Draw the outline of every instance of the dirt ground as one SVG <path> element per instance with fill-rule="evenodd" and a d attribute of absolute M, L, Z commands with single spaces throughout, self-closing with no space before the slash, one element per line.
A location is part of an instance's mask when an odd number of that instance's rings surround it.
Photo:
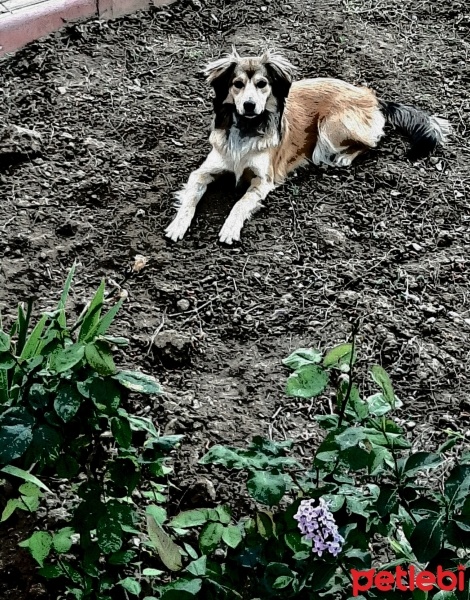
<path fill-rule="evenodd" d="M 130 349 L 120 361 L 158 375 L 167 394 L 156 406 L 135 408 L 153 414 L 165 432 L 187 435 L 175 468 L 183 490 L 204 472 L 196 462 L 212 443 L 242 444 L 255 434 L 298 440 L 300 453 L 306 454 L 319 437 L 311 415 L 328 409 L 325 400 L 304 404 L 284 397 L 285 371 L 280 360 L 298 346 L 328 347 L 347 338 L 353 321 L 360 319 L 359 348 L 362 364 L 380 363 L 387 369 L 404 404 L 403 419 L 421 442 L 433 445 L 448 427 L 469 432 L 470 415 L 469 332 L 470 163 L 469 36 L 470 15 L 465 1 L 298 0 L 290 2 L 243 0 L 178 0 L 174 5 L 112 21 L 73 25 L 0 61 L 0 120 L 36 130 L 44 138 L 37 155 L 4 157 L 0 169 L 0 303 L 3 315 L 11 315 L 17 302 L 34 296 L 41 310 L 56 302 L 69 266 L 79 260 L 71 308 L 78 312 L 103 277 L 120 281 L 138 253 L 149 258 L 148 266 L 124 286 L 130 295 L 114 331 L 131 339 Z M 241 53 L 257 53 L 267 45 L 281 50 L 299 69 L 299 76 L 332 76 L 373 87 L 383 98 L 411 103 L 450 119 L 455 130 L 450 145 L 429 159 L 413 165 L 405 159 L 406 142 L 395 134 L 350 169 L 303 168 L 267 199 L 266 206 L 243 230 L 242 243 L 230 248 L 218 244 L 218 231 L 240 193 L 229 176 L 214 184 L 201 204 L 188 236 L 177 245 L 164 240 L 163 231 L 174 215 L 172 195 L 207 154 L 211 106 L 210 93 L 199 70 L 204 63 L 228 51 L 233 43 Z M 231 494 L 213 473 L 219 500 Z M 18 598 L 37 597 L 17 581 Z M 13 579 L 4 555 L 2 574 Z"/>

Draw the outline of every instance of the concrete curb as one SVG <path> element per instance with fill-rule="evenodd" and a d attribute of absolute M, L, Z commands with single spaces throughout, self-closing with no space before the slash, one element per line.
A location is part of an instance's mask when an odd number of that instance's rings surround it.
<path fill-rule="evenodd" d="M 171 4 L 177 0 L 49 0 L 29 7 L 21 8 L 9 13 L 0 13 L 0 57 L 8 53 L 13 52 L 33 41 L 60 29 L 65 26 L 68 22 L 84 18 L 97 18 L 106 19 L 116 17 L 154 6 L 159 6 Z"/>

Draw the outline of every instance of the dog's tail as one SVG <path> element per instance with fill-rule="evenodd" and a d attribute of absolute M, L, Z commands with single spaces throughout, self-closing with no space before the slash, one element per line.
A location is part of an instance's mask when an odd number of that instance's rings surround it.
<path fill-rule="evenodd" d="M 429 114 L 415 107 L 394 102 L 379 100 L 381 110 L 386 120 L 409 136 L 411 140 L 411 147 L 408 153 L 409 160 L 417 160 L 426 156 L 432 152 L 439 145 L 444 145 L 451 130 L 450 124 L 447 120 Z"/>

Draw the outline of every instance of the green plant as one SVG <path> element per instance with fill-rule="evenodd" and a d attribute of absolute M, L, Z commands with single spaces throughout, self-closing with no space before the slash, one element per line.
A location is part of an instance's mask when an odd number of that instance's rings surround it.
<path fill-rule="evenodd" d="M 161 394 L 160 386 L 153 376 L 115 368 L 112 346 L 125 346 L 128 340 L 108 335 L 108 330 L 123 301 L 119 301 L 103 314 L 105 286 L 102 282 L 92 300 L 75 323 L 67 324 L 66 303 L 75 268 L 71 268 L 57 309 L 44 314 L 31 330 L 32 304 L 26 310 L 21 306 L 9 333 L 0 329 L 0 464 L 3 475 L 22 483 L 18 489 L 18 497 L 10 499 L 4 507 L 1 520 L 6 520 L 18 509 L 36 512 L 43 492 L 53 494 L 36 475 L 43 479 L 52 476 L 68 482 L 69 523 L 57 531 L 37 531 L 20 545 L 29 548 L 46 578 L 65 577 L 68 582 L 68 594 L 76 598 L 109 599 L 117 585 L 132 592 L 139 584 L 131 578 L 122 577 L 122 567 L 130 564 L 137 554 L 131 546 L 131 539 L 140 533 L 135 526 L 138 510 L 131 497 L 136 488 L 148 479 L 164 478 L 171 469 L 165 464 L 169 451 L 178 443 L 180 436 L 161 437 L 150 419 L 132 415 L 125 409 L 129 393 Z"/>
<path fill-rule="evenodd" d="M 213 446 L 201 461 L 204 465 L 215 464 L 247 473 L 246 490 L 258 506 L 254 514 L 234 521 L 228 507 L 187 511 L 159 524 L 161 532 L 169 541 L 169 545 L 155 544 L 164 564 L 167 552 L 186 556 L 185 566 L 173 564 L 172 572 L 181 571 L 170 583 L 156 583 L 154 589 L 159 598 L 294 598 L 303 599 L 352 597 L 351 570 L 383 569 L 411 563 L 416 570 L 444 568 L 455 572 L 459 564 L 469 566 L 468 551 L 470 544 L 470 453 L 466 453 L 459 460 L 446 458 L 444 453 L 458 441 L 458 436 L 451 438 L 435 452 L 414 451 L 403 430 L 391 416 L 402 404 L 395 394 L 387 373 L 380 366 L 373 366 L 369 372 L 379 391 L 363 399 L 353 378 L 356 353 L 354 341 L 334 348 L 324 356 L 315 349 L 299 349 L 283 362 L 294 371 L 287 380 L 286 394 L 303 398 L 319 396 L 330 385 L 336 385 L 336 407 L 333 413 L 314 417 L 325 434 L 309 465 L 304 466 L 288 454 L 293 444 L 255 438 L 247 449 Z M 321 556 L 301 533 L 294 517 L 304 499 L 326 501 L 344 540 L 337 558 L 325 551 Z M 428 591 L 383 591 L 373 588 L 367 592 L 367 598 L 468 599 L 468 581 L 464 591 L 441 592 L 435 587 Z M 429 474 L 436 471 L 433 483 L 429 485 Z M 441 485 L 437 474 L 446 477 Z"/>

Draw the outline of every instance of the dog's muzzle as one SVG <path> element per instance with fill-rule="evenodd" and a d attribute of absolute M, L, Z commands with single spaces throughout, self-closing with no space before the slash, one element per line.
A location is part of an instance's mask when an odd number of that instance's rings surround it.
<path fill-rule="evenodd" d="M 252 118 L 256 116 L 255 110 L 256 106 L 255 102 L 250 101 L 246 101 L 243 105 L 244 111 L 244 116 L 248 118 Z"/>

